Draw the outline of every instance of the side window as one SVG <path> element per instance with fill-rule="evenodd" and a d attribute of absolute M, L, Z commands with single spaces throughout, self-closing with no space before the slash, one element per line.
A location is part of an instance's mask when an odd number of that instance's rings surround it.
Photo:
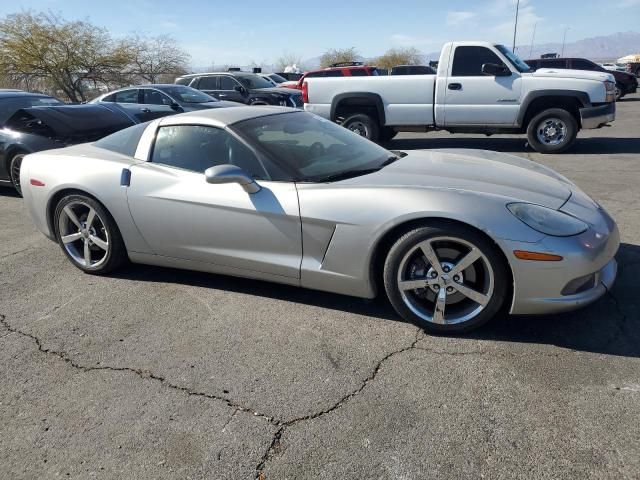
<path fill-rule="evenodd" d="M 131 90 L 126 90 L 114 93 L 114 101 L 118 103 L 138 103 L 138 89 L 129 89 Z"/>
<path fill-rule="evenodd" d="M 166 95 L 156 90 L 148 89 L 143 89 L 143 104 L 162 105 L 167 105 L 167 106 L 172 104 L 172 100 Z"/>
<path fill-rule="evenodd" d="M 198 82 L 197 88 L 201 90 L 218 90 L 218 76 L 208 76 L 206 77 L 201 77 Z"/>
<path fill-rule="evenodd" d="M 541 61 L 541 65 L 539 66 L 542 68 L 548 68 L 565 69 L 567 68 L 566 61 L 564 60 L 552 59 L 548 59 L 550 60 L 545 60 Z"/>
<path fill-rule="evenodd" d="M 460 46 L 455 49 L 452 71 L 452 76 L 485 76 L 482 72 L 482 65 L 486 63 L 491 63 L 499 65 L 505 65 L 497 55 L 486 47 L 468 46 Z"/>
<path fill-rule="evenodd" d="M 233 164 L 243 169 L 257 179 L 269 179 L 262 165 L 251 150 L 225 130 L 213 127 L 193 125 L 163 126 L 158 130 L 151 158 L 152 162 L 200 173 L 213 166 L 228 164 Z"/>
<path fill-rule="evenodd" d="M 362 69 L 352 69 L 350 72 L 352 76 L 367 76 L 367 74 L 366 70 Z"/>
<path fill-rule="evenodd" d="M 102 99 L 103 102 L 115 102 L 115 94 L 112 94 L 107 96 Z"/>
<path fill-rule="evenodd" d="M 192 80 L 192 77 L 182 77 L 184 78 L 179 78 L 175 80 L 175 83 L 179 85 L 189 86 Z"/>
<path fill-rule="evenodd" d="M 220 79 L 220 90 L 234 90 L 236 86 L 240 85 L 231 77 L 229 76 L 221 76 Z"/>
<path fill-rule="evenodd" d="M 326 71 L 324 76 L 327 77 L 342 77 L 344 76 L 342 71 L 340 70 L 330 70 Z"/>
<path fill-rule="evenodd" d="M 572 60 L 572 67 L 573 69 L 584 70 L 595 70 L 594 66 L 595 65 L 590 62 L 589 61 L 580 59 L 575 59 L 577 60 Z"/>
<path fill-rule="evenodd" d="M 312 72 L 305 75 L 306 78 L 325 77 L 326 76 L 326 72 L 322 71 L 318 72 Z"/>

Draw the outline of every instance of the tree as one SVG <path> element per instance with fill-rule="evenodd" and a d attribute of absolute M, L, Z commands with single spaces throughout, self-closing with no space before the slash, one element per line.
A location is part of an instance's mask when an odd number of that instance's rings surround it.
<path fill-rule="evenodd" d="M 85 101 L 90 82 L 101 82 L 111 77 L 117 77 L 130 61 L 130 52 L 121 45 L 115 45 L 106 30 L 95 26 L 85 21 L 66 21 L 51 13 L 41 13 L 24 12 L 6 16 L 0 23 L 0 70 L 8 77 L 25 81 L 44 80 L 50 83 L 72 102 Z"/>
<path fill-rule="evenodd" d="M 172 81 L 176 77 L 187 72 L 190 55 L 179 46 L 174 38 L 168 35 L 147 38 L 136 35 L 127 39 L 120 44 L 122 49 L 130 54 L 130 64 L 127 70 L 129 75 L 150 83 L 160 83 L 161 79 L 166 78 Z"/>
<path fill-rule="evenodd" d="M 287 66 L 297 65 L 300 68 L 302 68 L 302 56 L 296 53 L 288 52 L 284 52 L 281 56 L 276 59 L 275 65 L 280 72 L 284 71 Z"/>
<path fill-rule="evenodd" d="M 353 62 L 358 61 L 359 55 L 354 46 L 349 48 L 341 49 L 331 49 L 322 54 L 320 58 L 320 63 L 322 68 L 330 67 L 333 64 L 345 62 Z"/>
<path fill-rule="evenodd" d="M 392 48 L 379 57 L 375 61 L 375 65 L 380 68 L 389 69 L 389 70 L 395 66 L 402 65 L 417 65 L 422 63 L 422 56 L 416 48 L 412 47 L 408 47 L 406 48 Z"/>

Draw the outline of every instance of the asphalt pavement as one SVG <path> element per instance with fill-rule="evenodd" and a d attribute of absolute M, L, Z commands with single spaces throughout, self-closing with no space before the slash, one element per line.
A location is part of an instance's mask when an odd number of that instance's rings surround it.
<path fill-rule="evenodd" d="M 575 148 L 562 155 L 540 155 L 527 148 L 523 136 L 451 135 L 447 133 L 402 134 L 389 144 L 390 149 L 443 148 L 479 148 L 513 153 L 548 165 L 571 179 L 606 208 L 618 222 L 623 243 L 618 255 L 621 270 L 613 290 L 595 304 L 574 313 L 544 317 L 501 317 L 466 337 L 427 336 L 415 326 L 401 321 L 384 301 L 370 301 L 255 281 L 144 266 L 131 266 L 109 277 L 91 277 L 72 267 L 58 247 L 35 230 L 19 198 L 8 189 L 0 189 L 0 478 L 15 478 L 410 479 L 453 478 L 530 479 L 640 479 L 640 122 L 640 93 L 618 103 L 617 121 L 609 128 L 581 132 Z"/>

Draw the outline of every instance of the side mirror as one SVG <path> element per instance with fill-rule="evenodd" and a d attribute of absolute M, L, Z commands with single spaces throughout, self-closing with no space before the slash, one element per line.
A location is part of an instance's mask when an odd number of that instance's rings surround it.
<path fill-rule="evenodd" d="M 511 76 L 511 71 L 505 66 L 491 63 L 487 63 L 482 65 L 482 73 L 486 75 L 499 77 L 500 76 Z"/>
<path fill-rule="evenodd" d="M 206 182 L 210 184 L 219 184 L 238 183 L 248 194 L 257 193 L 261 188 L 247 172 L 237 166 L 229 164 L 225 164 L 208 168 L 205 173 Z"/>
<path fill-rule="evenodd" d="M 173 110 L 177 110 L 181 109 L 181 107 L 177 102 L 173 101 L 170 105 L 170 106 Z"/>
<path fill-rule="evenodd" d="M 234 90 L 244 95 L 246 91 L 246 89 L 242 86 L 238 85 L 234 87 Z"/>

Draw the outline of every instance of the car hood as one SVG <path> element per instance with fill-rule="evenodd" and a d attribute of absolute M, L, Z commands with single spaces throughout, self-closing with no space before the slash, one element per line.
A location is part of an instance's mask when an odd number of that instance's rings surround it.
<path fill-rule="evenodd" d="M 301 95 L 300 91 L 296 89 L 277 87 L 272 87 L 268 88 L 254 89 L 250 91 L 253 93 L 262 93 L 266 92 L 269 93 L 273 93 L 289 95 Z"/>
<path fill-rule="evenodd" d="M 541 68 L 529 74 L 534 77 L 556 77 L 602 81 L 607 81 L 615 82 L 614 76 L 611 73 L 595 71 L 578 70 L 568 69 Z"/>
<path fill-rule="evenodd" d="M 514 200 L 533 203 L 556 209 L 560 208 L 571 195 L 572 184 L 564 177 L 544 166 L 516 156 L 484 150 L 445 149 L 437 150 L 411 151 L 407 155 L 375 173 L 346 180 L 339 183 L 354 185 L 408 187 L 450 189 L 507 197 Z"/>

